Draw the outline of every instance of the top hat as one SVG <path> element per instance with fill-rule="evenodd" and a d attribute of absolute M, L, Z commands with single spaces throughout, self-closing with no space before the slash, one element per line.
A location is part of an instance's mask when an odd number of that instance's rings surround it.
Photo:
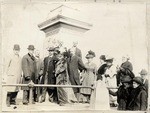
<path fill-rule="evenodd" d="M 34 50 L 34 48 L 35 50 L 34 45 L 29 45 L 27 49 L 30 50 Z"/>
<path fill-rule="evenodd" d="M 51 47 L 47 50 L 50 51 L 54 51 L 56 49 L 53 47 Z"/>
<path fill-rule="evenodd" d="M 142 69 L 141 72 L 138 73 L 141 75 L 147 75 L 148 74 L 146 70 L 144 69 Z"/>
<path fill-rule="evenodd" d="M 15 44 L 13 49 L 16 50 L 20 50 L 20 46 L 17 44 Z"/>
<path fill-rule="evenodd" d="M 143 85 L 142 78 L 140 77 L 135 77 L 134 76 L 133 81 L 141 85 Z"/>

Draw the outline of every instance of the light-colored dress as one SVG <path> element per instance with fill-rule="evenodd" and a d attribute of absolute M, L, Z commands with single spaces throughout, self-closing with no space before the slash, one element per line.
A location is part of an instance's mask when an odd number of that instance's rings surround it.
<path fill-rule="evenodd" d="M 5 78 L 7 79 L 6 83 L 9 84 L 19 84 L 21 81 L 22 68 L 21 67 L 21 57 L 18 55 L 12 55 L 8 60 L 6 70 L 7 77 Z M 7 87 L 7 91 L 10 92 L 15 92 L 19 90 L 19 88 L 17 87 Z"/>
<path fill-rule="evenodd" d="M 104 81 L 99 80 L 97 81 L 96 82 L 96 90 L 95 105 L 95 110 L 109 110 L 110 109 L 109 100 L 109 93 L 107 87 L 106 89 L 106 85 Z"/>
<path fill-rule="evenodd" d="M 117 87 L 117 83 L 116 76 L 117 73 L 116 68 L 113 64 L 111 67 L 106 70 L 105 74 L 110 76 L 106 78 L 105 77 L 105 82 L 108 88 L 109 87 Z M 111 95 L 109 95 L 110 99 L 110 103 L 116 103 L 117 98 Z M 118 90 L 116 89 L 112 89 L 112 91 L 116 92 Z"/>
<path fill-rule="evenodd" d="M 87 68 L 87 72 L 82 72 L 83 82 L 82 81 L 82 86 L 92 86 L 93 85 L 95 80 L 96 80 L 96 74 L 95 76 L 96 70 L 96 64 L 92 63 L 88 64 L 90 63 L 86 63 L 85 66 Z M 81 100 L 83 101 L 87 101 L 87 99 L 86 95 L 89 95 L 90 97 L 91 93 L 91 89 L 89 88 L 81 88 L 80 91 L 81 95 L 82 93 Z"/>

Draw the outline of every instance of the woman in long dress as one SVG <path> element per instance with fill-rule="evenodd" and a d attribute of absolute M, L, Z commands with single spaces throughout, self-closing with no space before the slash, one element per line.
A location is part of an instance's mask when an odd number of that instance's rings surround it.
<path fill-rule="evenodd" d="M 59 60 L 56 65 L 56 74 L 55 72 L 56 76 L 56 84 L 59 85 L 70 85 L 70 83 L 67 69 L 67 65 L 66 58 L 63 56 L 65 55 L 60 53 L 58 56 Z M 58 87 L 57 89 L 58 101 L 60 106 L 62 106 L 69 103 L 76 101 L 77 101 L 76 97 L 75 96 L 72 88 L 68 88 Z"/>
<path fill-rule="evenodd" d="M 95 104 L 95 109 L 100 110 L 108 110 L 110 109 L 109 100 L 109 94 L 108 90 L 106 86 L 107 86 L 105 82 L 105 75 L 104 77 L 107 67 L 105 60 L 106 59 L 103 59 L 104 61 L 103 65 L 100 66 L 97 72 L 97 79 L 95 87 L 96 86 Z M 100 59 L 101 61 L 101 56 Z"/>
<path fill-rule="evenodd" d="M 93 51 L 89 51 L 87 55 L 86 54 L 86 58 L 88 61 L 89 62 L 85 63 L 85 67 L 87 68 L 87 71 L 82 73 L 83 81 L 82 82 L 82 86 L 93 86 L 94 84 L 95 79 L 96 81 L 96 73 L 95 75 L 96 71 L 96 64 L 93 63 L 93 58 L 95 57 L 95 53 Z M 81 100 L 82 102 L 86 102 L 89 103 L 90 102 L 91 90 L 90 88 L 81 88 L 80 92 L 81 94 Z"/>
<path fill-rule="evenodd" d="M 116 78 L 117 72 L 116 68 L 113 63 L 113 58 L 109 57 L 107 58 L 105 59 L 107 60 L 105 60 L 107 64 L 107 68 L 105 74 L 105 79 L 106 77 L 105 82 L 107 86 L 108 87 L 117 87 L 117 82 Z M 109 95 L 110 99 L 110 106 L 112 107 L 116 107 L 117 105 L 117 98 L 112 96 L 113 95 Z M 117 91 L 117 89 L 112 89 L 113 91 Z"/>

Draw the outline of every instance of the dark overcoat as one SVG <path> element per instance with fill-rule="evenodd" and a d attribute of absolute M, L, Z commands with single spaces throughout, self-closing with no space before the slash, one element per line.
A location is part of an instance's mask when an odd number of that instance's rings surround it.
<path fill-rule="evenodd" d="M 29 53 L 25 55 L 24 57 L 23 55 L 22 62 L 23 78 L 22 82 L 23 80 L 23 84 L 27 84 L 30 83 L 31 79 L 35 84 L 35 80 L 36 66 L 35 57 L 30 55 Z M 27 90 L 30 88 L 26 87 L 22 87 L 23 90 Z M 27 77 L 30 77 L 30 79 L 27 79 Z"/>
<path fill-rule="evenodd" d="M 148 80 L 147 78 L 143 84 L 146 89 L 146 93 L 148 94 L 148 86 L 149 88 L 148 84 Z"/>
<path fill-rule="evenodd" d="M 82 58 L 82 54 L 80 49 L 78 48 L 76 48 L 75 51 L 75 55 L 76 55 L 81 58 Z"/>
<path fill-rule="evenodd" d="M 86 68 L 83 63 L 80 57 L 79 57 L 75 55 L 73 56 L 72 57 L 68 59 L 68 68 L 69 78 L 72 85 L 80 85 L 80 81 L 79 68 L 80 70 L 81 71 L 86 69 Z M 78 88 L 73 88 L 74 92 L 78 92 Z"/>
<path fill-rule="evenodd" d="M 127 107 L 127 110 L 130 110 L 135 111 L 140 110 L 145 111 L 147 108 L 147 94 L 145 90 L 145 87 L 141 86 L 138 86 L 138 87 L 133 90 L 132 89 L 131 96 L 130 94 L 131 99 Z"/>
<path fill-rule="evenodd" d="M 43 77 L 44 83 L 47 82 L 46 84 L 54 84 L 55 86 L 56 82 L 55 71 L 55 66 L 58 61 L 58 58 L 55 56 L 51 57 L 48 57 L 44 58 L 44 66 Z"/>
<path fill-rule="evenodd" d="M 131 100 L 130 97 L 129 98 L 131 92 L 133 88 L 131 87 L 125 89 L 124 86 L 125 85 L 121 85 L 118 89 L 118 91 L 116 92 L 112 92 L 114 91 L 109 90 L 109 93 L 114 96 L 117 96 L 118 110 L 126 110 L 128 102 Z"/>

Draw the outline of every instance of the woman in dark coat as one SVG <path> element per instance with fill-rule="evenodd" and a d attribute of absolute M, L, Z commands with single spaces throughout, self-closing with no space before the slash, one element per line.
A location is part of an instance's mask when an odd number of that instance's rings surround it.
<path fill-rule="evenodd" d="M 112 92 L 114 91 L 109 90 L 109 93 L 114 96 L 117 96 L 118 110 L 126 110 L 127 104 L 130 99 L 129 96 L 133 88 L 132 87 L 131 82 L 131 78 L 128 76 L 124 76 L 122 80 L 122 85 L 119 87 L 117 92 Z"/>
<path fill-rule="evenodd" d="M 130 99 L 129 103 L 127 107 L 127 110 L 137 111 L 138 110 L 145 111 L 147 108 L 147 95 L 145 87 L 143 86 L 142 79 L 141 77 L 137 77 L 133 78 L 133 87 L 134 89 L 132 91 L 130 96 L 131 100 Z"/>
<path fill-rule="evenodd" d="M 102 80 L 103 77 L 102 77 L 106 71 L 107 67 L 107 65 L 105 61 L 106 60 L 105 55 L 101 55 L 100 58 L 101 65 L 98 70 L 97 73 L 97 81 L 100 80 Z"/>

